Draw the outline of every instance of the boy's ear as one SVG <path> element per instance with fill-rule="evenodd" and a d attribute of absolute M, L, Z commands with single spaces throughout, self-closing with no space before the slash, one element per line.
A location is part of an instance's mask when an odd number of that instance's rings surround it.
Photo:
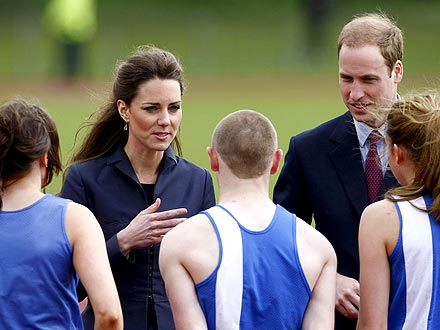
<path fill-rule="evenodd" d="M 210 159 L 210 167 L 212 171 L 217 172 L 219 168 L 219 166 L 218 157 L 216 152 L 212 147 L 208 147 L 207 149 L 208 155 Z"/>
<path fill-rule="evenodd" d="M 278 170 L 280 165 L 283 154 L 282 150 L 281 149 L 277 149 L 273 157 L 272 166 L 270 172 L 271 175 L 275 174 Z"/>

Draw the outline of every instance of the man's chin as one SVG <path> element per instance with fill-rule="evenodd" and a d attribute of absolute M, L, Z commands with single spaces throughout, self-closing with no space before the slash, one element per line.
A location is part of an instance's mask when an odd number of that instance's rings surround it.
<path fill-rule="evenodd" d="M 368 112 L 368 110 L 364 110 L 364 111 L 351 112 L 353 117 L 356 121 L 364 123 L 369 126 L 375 128 L 380 127 L 383 123 L 383 118 L 376 113 L 374 112 Z"/>

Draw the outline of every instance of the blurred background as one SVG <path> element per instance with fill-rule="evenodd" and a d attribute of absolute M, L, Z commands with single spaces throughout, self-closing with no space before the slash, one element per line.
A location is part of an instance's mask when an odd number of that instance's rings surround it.
<path fill-rule="evenodd" d="M 271 119 L 278 131 L 280 146 L 286 153 L 290 136 L 313 127 L 345 110 L 339 94 L 336 47 L 339 31 L 354 15 L 366 12 L 382 11 L 396 20 L 405 36 L 404 79 L 399 92 L 404 95 L 427 89 L 438 89 L 440 68 L 440 2 L 436 0 L 392 0 L 384 1 L 338 0 L 178 0 L 158 1 L 136 0 L 0 0 L 0 98 L 2 102 L 16 95 L 40 104 L 50 112 L 56 120 L 61 135 L 63 162 L 67 165 L 75 143 L 75 135 L 78 142 L 82 135 L 76 133 L 81 123 L 104 102 L 110 90 L 116 63 L 123 59 L 139 45 L 150 44 L 169 50 L 179 57 L 185 69 L 185 76 L 188 88 L 184 98 L 182 132 L 184 157 L 204 167 L 209 167 L 206 151 L 215 124 L 227 113 L 244 108 L 260 111 Z M 58 192 L 61 181 L 59 177 L 49 188 L 49 192 Z"/>

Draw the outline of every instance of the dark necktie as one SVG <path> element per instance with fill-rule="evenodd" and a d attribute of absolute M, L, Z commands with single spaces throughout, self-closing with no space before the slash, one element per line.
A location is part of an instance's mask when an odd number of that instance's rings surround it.
<path fill-rule="evenodd" d="M 380 133 L 377 131 L 372 131 L 369 136 L 370 143 L 370 147 L 366 157 L 365 166 L 365 172 L 370 204 L 378 200 L 379 194 L 382 184 L 383 178 L 383 174 L 381 162 L 377 150 L 377 143 L 381 137 Z"/>

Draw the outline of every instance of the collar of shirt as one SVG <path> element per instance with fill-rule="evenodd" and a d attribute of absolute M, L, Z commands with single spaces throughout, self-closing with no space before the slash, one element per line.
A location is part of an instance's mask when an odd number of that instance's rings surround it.
<path fill-rule="evenodd" d="M 369 146 L 368 138 L 370 134 L 374 129 L 362 122 L 357 121 L 353 118 L 359 143 L 360 150 L 361 152 L 363 165 L 365 166 L 365 162 L 366 156 L 368 152 Z M 385 139 L 379 139 L 377 147 L 378 152 L 383 168 L 384 173 L 388 164 L 388 160 L 387 160 Z M 378 130 L 384 138 L 386 127 L 384 123 Z"/>

